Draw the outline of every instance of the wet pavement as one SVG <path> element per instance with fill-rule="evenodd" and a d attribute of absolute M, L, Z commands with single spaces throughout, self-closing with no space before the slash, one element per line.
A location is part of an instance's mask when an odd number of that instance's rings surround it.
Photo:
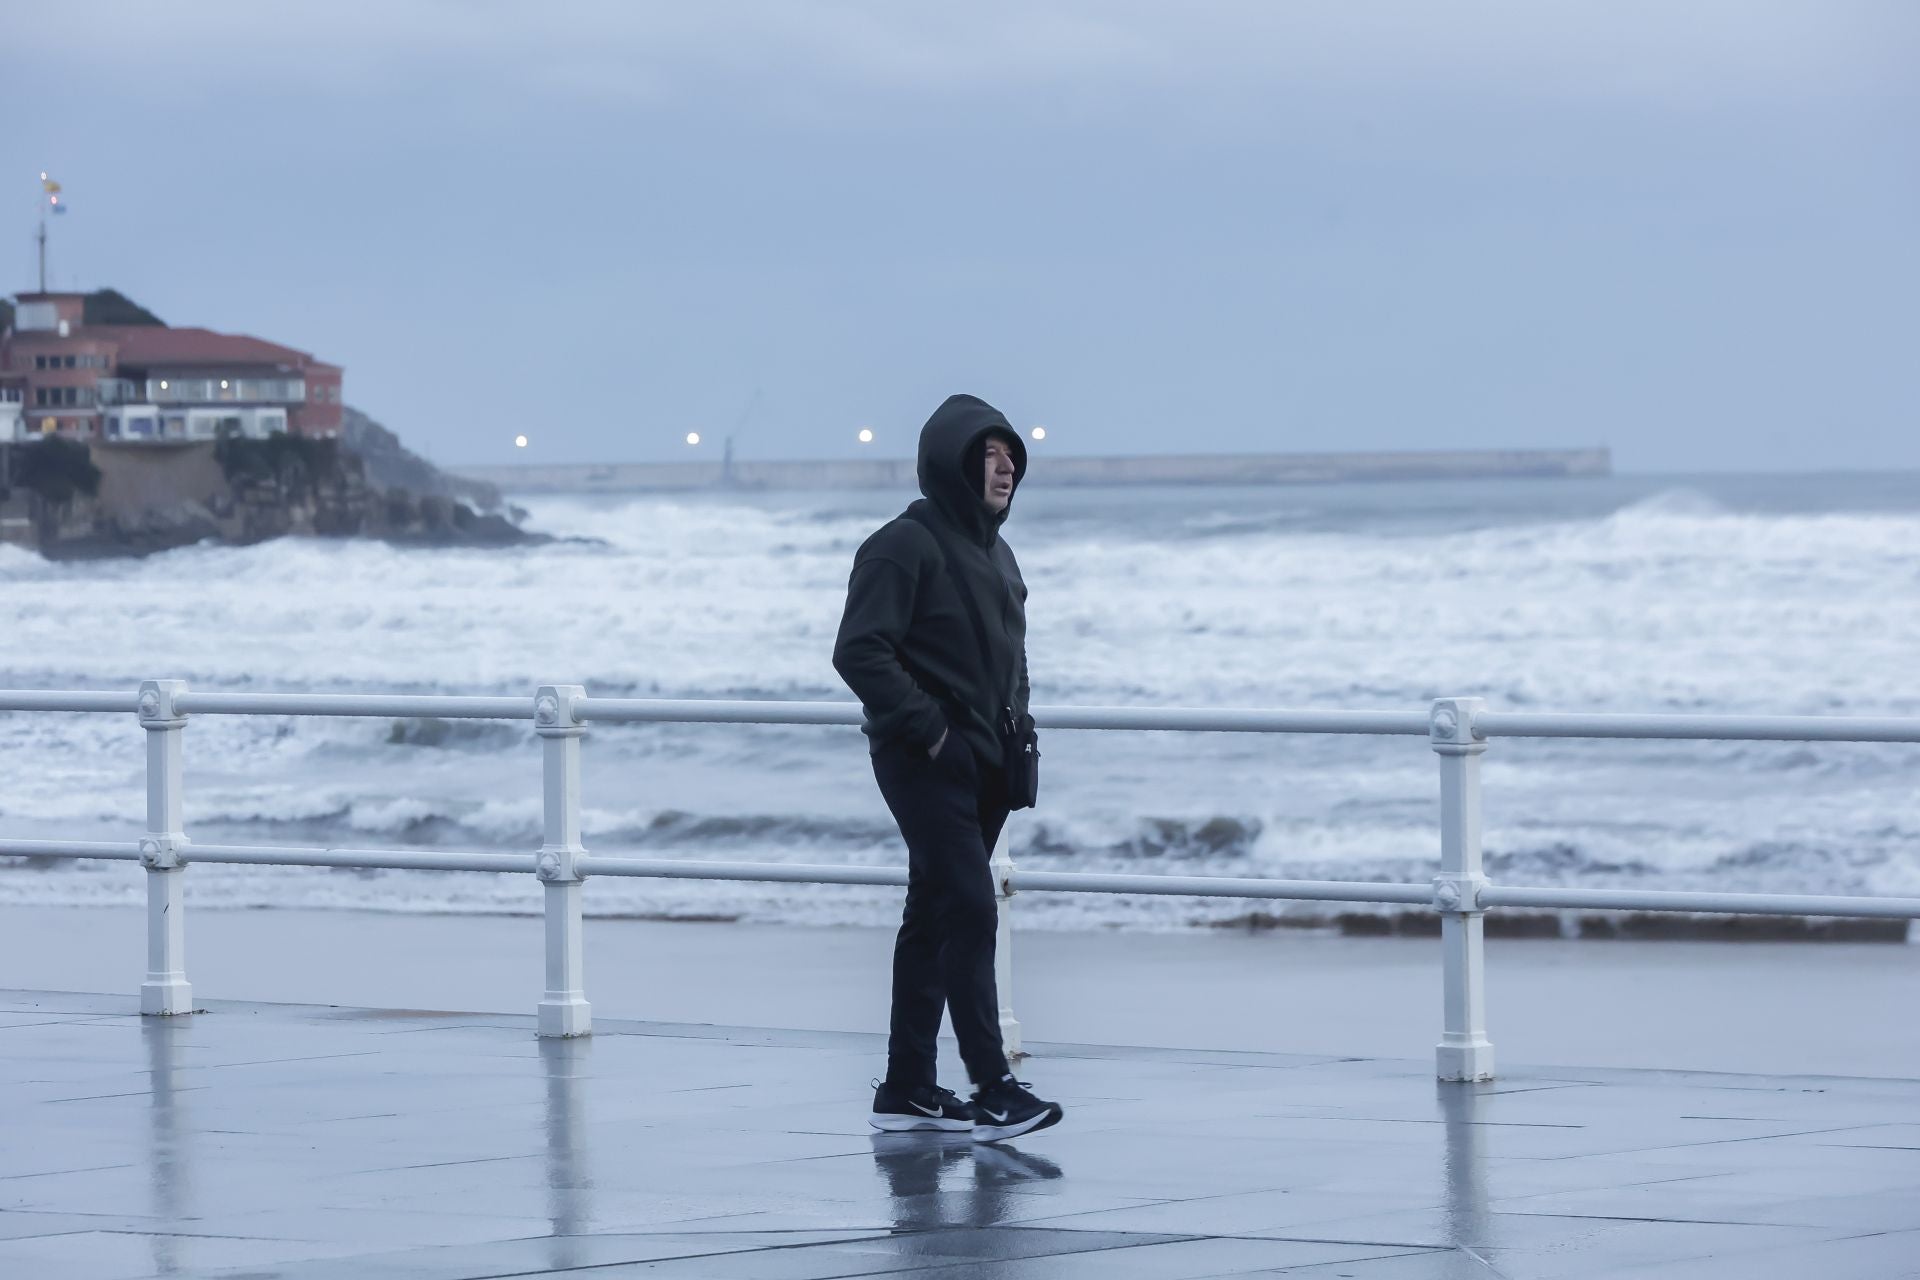
<path fill-rule="evenodd" d="M 158 1275 L 465 1279 L 534 1275 L 799 1279 L 840 1276 L 1180 1278 L 1269 1274 L 1385 1280 L 1420 1277 L 1920 1277 L 1920 1081 L 1513 1068 L 1491 1086 L 1438 1086 L 1427 1062 L 1045 1044 L 1022 1073 L 1069 1108 L 1060 1127 L 996 1148 L 949 1137 L 872 1134 L 863 1117 L 882 1047 L 879 1036 L 604 1021 L 588 1041 L 536 1041 L 529 1018 L 216 1002 L 192 1018 L 141 1019 L 135 998 L 0 992 L 0 1277 L 105 1280 Z"/>

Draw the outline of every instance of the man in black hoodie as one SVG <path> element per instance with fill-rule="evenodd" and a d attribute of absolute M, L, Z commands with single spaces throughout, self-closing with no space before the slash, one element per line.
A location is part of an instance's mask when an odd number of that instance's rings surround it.
<path fill-rule="evenodd" d="M 976 397 L 955 394 L 934 411 L 919 437 L 918 479 L 923 496 L 858 549 L 833 657 L 835 667 L 863 704 L 875 778 L 908 846 L 909 883 L 895 950 L 887 1075 L 876 1091 L 870 1122 L 878 1129 L 970 1130 L 977 1141 L 995 1141 L 1049 1126 L 1062 1118 L 1060 1106 L 1037 1099 L 1010 1073 L 999 1030 L 994 962 L 997 912 L 989 858 L 1008 815 L 1002 722 L 1029 727 L 1024 602 L 1028 594 L 1012 552 L 998 534 L 1026 465 L 1025 445 L 1001 413 Z M 970 1105 L 936 1083 L 936 1043 L 944 1006 L 976 1092 Z"/>

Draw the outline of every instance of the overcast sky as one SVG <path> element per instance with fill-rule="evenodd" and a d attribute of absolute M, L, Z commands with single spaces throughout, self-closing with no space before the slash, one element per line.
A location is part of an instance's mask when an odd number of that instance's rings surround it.
<path fill-rule="evenodd" d="M 1920 467 L 1920 5 L 1908 0 L 1512 0 L 918 3 L 120 3 L 0 1 L 0 259 L 6 291 L 31 288 L 38 171 L 62 180 L 73 211 L 53 226 L 54 287 L 117 287 L 172 322 L 257 334 L 345 365 L 347 398 L 441 462 L 638 460 L 687 457 L 684 433 L 735 434 L 743 457 L 849 456 L 861 426 L 901 454 L 940 397 L 966 389 L 1051 432 L 1046 449 L 1075 453 L 1610 445 L 1626 470 Z"/>

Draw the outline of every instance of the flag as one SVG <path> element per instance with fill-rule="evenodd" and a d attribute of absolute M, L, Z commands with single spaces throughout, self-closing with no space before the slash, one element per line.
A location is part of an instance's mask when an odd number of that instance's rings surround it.
<path fill-rule="evenodd" d="M 46 193 L 51 194 L 59 194 L 63 189 L 59 182 L 49 179 L 43 178 L 43 188 Z"/>
<path fill-rule="evenodd" d="M 50 207 L 55 214 L 64 214 L 67 210 L 68 206 L 62 203 L 58 195 L 50 196 Z"/>

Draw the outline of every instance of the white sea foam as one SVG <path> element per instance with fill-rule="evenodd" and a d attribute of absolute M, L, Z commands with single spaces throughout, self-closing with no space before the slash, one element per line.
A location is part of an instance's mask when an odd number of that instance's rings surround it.
<path fill-rule="evenodd" d="M 1498 705 L 1553 709 L 1920 714 L 1920 689 L 1903 678 L 1920 646 L 1920 514 L 1813 507 L 1772 515 L 1703 490 L 1630 495 L 1599 510 L 1562 510 L 1550 485 L 1531 508 L 1495 521 L 1411 516 L 1399 506 L 1344 512 L 1286 490 L 1270 503 L 1198 493 L 1135 510 L 1128 495 L 1029 502 L 1011 533 L 1030 584 L 1035 697 L 1041 703 L 1415 707 L 1440 694 L 1479 693 Z M 795 497 L 537 501 L 535 522 L 551 532 L 600 540 L 503 551 L 426 551 L 293 539 L 250 548 L 193 547 L 139 561 L 53 563 L 0 547 L 0 681 L 15 687 L 129 688 L 148 675 L 183 676 L 199 688 L 527 692 L 544 680 L 579 680 L 603 694 L 845 698 L 828 659 L 852 551 L 895 504 L 888 499 Z M 1736 744 L 1507 743 L 1487 760 L 1489 857 L 1515 882 L 1914 892 L 1920 883 L 1910 749 Z M 1048 868 L 1425 879 L 1432 865 L 1433 760 L 1420 741 L 1053 734 L 1048 741 L 1046 806 L 1009 829 L 1022 859 Z M 188 732 L 188 820 L 198 839 L 527 849 L 539 841 L 538 750 L 526 725 L 197 717 Z M 887 863 L 901 855 L 854 733 L 843 729 L 626 726 L 595 728 L 586 747 L 589 847 L 671 856 Z M 0 715 L 0 832 L 80 839 L 139 830 L 142 744 L 130 717 Z M 524 886 L 406 872 L 374 877 L 203 866 L 193 876 L 203 901 L 372 904 L 415 910 L 532 909 Z M 777 919 L 886 918 L 888 895 L 746 885 L 595 883 L 595 909 L 705 911 Z M 62 901 L 120 892 L 126 868 L 0 866 L 0 901 Z M 1053 922 L 1179 925 L 1212 906 L 1057 896 L 1031 908 Z"/>

